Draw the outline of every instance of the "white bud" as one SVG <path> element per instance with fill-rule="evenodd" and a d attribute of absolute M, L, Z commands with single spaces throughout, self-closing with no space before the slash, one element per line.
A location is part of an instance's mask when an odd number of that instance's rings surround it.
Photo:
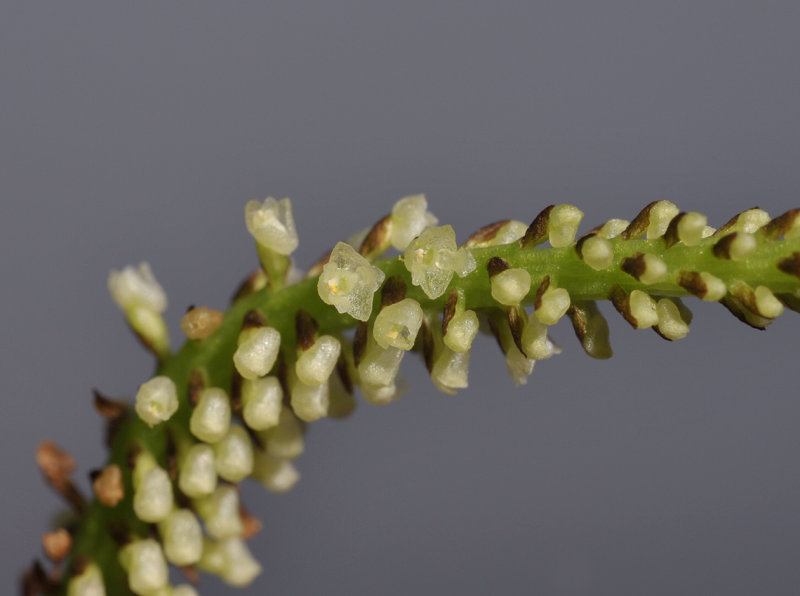
<path fill-rule="evenodd" d="M 501 304 L 506 305 L 519 305 L 530 291 L 531 285 L 531 277 L 527 270 L 519 268 L 509 268 L 491 277 L 490 282 L 492 297 Z"/>
<path fill-rule="evenodd" d="M 427 229 L 408 245 L 403 260 L 406 267 L 411 274 L 413 285 L 419 286 L 428 297 L 434 299 L 444 294 L 454 274 L 464 277 L 476 268 L 476 262 L 469 249 L 457 247 L 455 233 L 451 226 L 447 225 Z"/>
<path fill-rule="evenodd" d="M 220 574 L 222 579 L 231 586 L 240 587 L 244 587 L 250 584 L 261 572 L 261 566 L 252 556 L 247 546 L 244 541 L 238 538 L 231 538 L 220 543 L 224 561 Z"/>
<path fill-rule="evenodd" d="M 150 350 L 160 357 L 164 357 L 170 354 L 169 335 L 167 325 L 161 313 L 141 306 L 136 306 L 125 312 L 127 321 L 133 330 Z"/>
<path fill-rule="evenodd" d="M 611 239 L 618 236 L 629 226 L 630 222 L 622 219 L 610 219 L 602 225 L 598 231 L 598 235 L 607 239 Z"/>
<path fill-rule="evenodd" d="M 471 345 L 479 330 L 479 322 L 476 313 L 471 310 L 464 310 L 455 314 L 448 324 L 446 333 L 443 339 L 444 345 L 456 352 L 466 352 L 470 349 Z"/>
<path fill-rule="evenodd" d="M 134 308 L 141 307 L 160 314 L 167 309 L 167 298 L 165 292 L 153 275 L 148 263 L 142 262 L 137 269 L 129 265 L 121 271 L 113 270 L 109 273 L 108 286 L 113 300 L 123 311 L 127 312 Z"/>
<path fill-rule="evenodd" d="M 160 545 L 154 539 L 146 539 L 133 542 L 125 546 L 120 553 L 120 557 L 128 571 L 128 581 L 129 587 L 135 594 L 150 594 L 168 585 L 168 568 Z"/>
<path fill-rule="evenodd" d="M 202 530 L 199 522 L 193 513 L 186 509 L 175 509 L 164 520 L 159 523 L 159 531 L 163 540 L 165 558 L 171 563 L 178 566 L 185 566 L 197 563 L 201 558 L 203 542 Z"/>
<path fill-rule="evenodd" d="M 190 420 L 190 429 L 193 435 L 204 442 L 214 443 L 220 440 L 228 433 L 231 417 L 230 399 L 223 389 L 213 387 L 203 389 L 200 393 L 197 404 L 192 413 Z"/>
<path fill-rule="evenodd" d="M 265 444 L 266 452 L 273 457 L 290 460 L 298 457 L 304 452 L 304 436 L 301 424 L 290 408 L 285 407 L 281 408 L 278 424 L 261 434 Z"/>
<path fill-rule="evenodd" d="M 334 336 L 324 335 L 317 338 L 311 347 L 300 355 L 295 366 L 296 374 L 301 381 L 308 385 L 318 385 L 327 382 L 337 363 L 341 350 L 341 344 Z"/>
<path fill-rule="evenodd" d="M 71 578 L 67 588 L 67 596 L 106 596 L 105 588 L 102 573 L 96 564 L 92 563 L 85 567 L 82 573 Z"/>
<path fill-rule="evenodd" d="M 729 248 L 729 255 L 732 260 L 737 261 L 742 261 L 748 258 L 757 249 L 757 242 L 753 234 L 744 232 L 738 232 L 735 237 L 730 243 Z"/>
<path fill-rule="evenodd" d="M 231 482 L 238 482 L 246 477 L 251 473 L 253 466 L 253 447 L 247 432 L 242 426 L 232 424 L 227 435 L 214 445 L 216 470 L 220 477 Z"/>
<path fill-rule="evenodd" d="M 726 285 L 722 280 L 707 272 L 701 272 L 699 276 L 706 288 L 705 294 L 701 297 L 702 300 L 714 302 L 722 299 L 727 293 L 727 289 Z"/>
<path fill-rule="evenodd" d="M 574 206 L 567 204 L 561 204 L 554 207 L 550 212 L 548 222 L 548 231 L 550 244 L 554 247 L 565 247 L 571 245 L 574 241 L 578 228 L 583 217 L 584 213 Z"/>
<path fill-rule="evenodd" d="M 140 476 L 140 480 L 134 491 L 133 506 L 134 511 L 138 518 L 145 522 L 152 523 L 160 521 L 168 515 L 173 505 L 173 494 L 171 481 L 166 471 L 156 466 Z"/>
<path fill-rule="evenodd" d="M 431 377 L 434 383 L 440 391 L 450 394 L 455 394 L 457 389 L 467 388 L 468 384 L 468 371 L 470 355 L 469 351 L 461 353 L 452 350 L 443 344 L 435 360 L 431 372 Z"/>
<path fill-rule="evenodd" d="M 373 336 L 378 345 L 383 348 L 393 347 L 403 350 L 412 350 L 415 340 L 422 323 L 423 313 L 421 306 L 416 300 L 407 298 L 393 304 L 383 307 L 376 317 L 373 327 Z"/>
<path fill-rule="evenodd" d="M 778 300 L 770 289 L 765 286 L 760 285 L 755 288 L 754 293 L 754 297 L 758 314 L 767 318 L 775 318 L 782 314 L 784 310 L 783 304 Z"/>
<path fill-rule="evenodd" d="M 547 326 L 541 323 L 536 316 L 530 316 L 524 326 L 521 338 L 521 343 L 528 357 L 532 360 L 541 360 L 549 358 L 555 353 L 554 346 L 548 338 Z"/>
<path fill-rule="evenodd" d="M 767 212 L 759 208 L 753 208 L 740 213 L 732 230 L 752 234 L 771 221 L 768 212 Z"/>
<path fill-rule="evenodd" d="M 581 245 L 581 256 L 585 263 L 595 270 L 599 271 L 607 268 L 612 264 L 614 256 L 613 246 L 607 239 L 599 235 L 588 237 Z"/>
<path fill-rule="evenodd" d="M 283 396 L 283 391 L 277 378 L 269 376 L 255 380 L 244 380 L 242 387 L 242 394 L 243 416 L 245 423 L 254 430 L 265 430 L 277 424 L 279 418 Z"/>
<path fill-rule="evenodd" d="M 684 322 L 676 305 L 670 300 L 666 298 L 662 298 L 657 303 L 656 309 L 658 314 L 658 330 L 662 335 L 671 340 L 681 339 L 687 335 L 689 331 L 688 325 Z"/>
<path fill-rule="evenodd" d="M 403 251 L 407 248 L 408 244 L 425 229 L 436 224 L 437 220 L 427 209 L 427 201 L 424 195 L 420 194 L 405 197 L 396 202 L 392 210 L 391 219 L 391 241 L 394 248 Z"/>
<path fill-rule="evenodd" d="M 260 327 L 245 330 L 240 334 L 238 347 L 233 357 L 234 365 L 241 376 L 246 379 L 254 379 L 265 375 L 271 370 L 279 354 L 281 338 L 279 333 L 276 329 L 269 327 Z"/>
<path fill-rule="evenodd" d="M 295 378 L 291 386 L 291 397 L 290 402 L 293 410 L 297 417 L 307 422 L 311 422 L 327 416 L 329 404 L 329 385 L 327 382 L 319 385 L 308 385 Z"/>
<path fill-rule="evenodd" d="M 254 471 L 254 477 L 261 482 L 264 487 L 271 492 L 282 493 L 291 490 L 298 481 L 300 476 L 294 465 L 289 461 L 274 457 L 263 452 L 258 454 Z"/>
<path fill-rule="evenodd" d="M 508 372 L 516 386 L 526 384 L 529 376 L 532 372 L 535 364 L 535 360 L 530 359 L 520 352 L 516 345 L 512 344 L 506 352 L 505 361 Z"/>
<path fill-rule="evenodd" d="M 644 270 L 639 276 L 638 281 L 648 285 L 664 281 L 667 277 L 668 268 L 666 264 L 661 258 L 654 254 L 648 253 L 643 255 L 644 266 Z"/>
<path fill-rule="evenodd" d="M 281 255 L 289 255 L 298 247 L 298 238 L 293 218 L 290 198 L 285 198 L 279 201 L 270 196 L 261 204 L 257 201 L 248 202 L 245 208 L 246 225 L 248 230 L 259 244 Z"/>
<path fill-rule="evenodd" d="M 567 291 L 562 288 L 557 288 L 550 285 L 541 297 L 541 303 L 534 313 L 537 319 L 544 325 L 554 325 L 568 310 L 571 303 L 570 297 Z"/>
<path fill-rule="evenodd" d="M 696 246 L 703 238 L 704 231 L 707 226 L 707 216 L 696 212 L 688 212 L 680 219 L 677 225 L 677 232 L 679 240 L 687 246 Z"/>
<path fill-rule="evenodd" d="M 508 244 L 520 240 L 526 233 L 528 225 L 518 220 L 510 220 L 498 230 L 494 237 L 487 243 L 478 244 L 478 246 L 496 246 Z"/>
<path fill-rule="evenodd" d="M 662 200 L 655 203 L 649 212 L 649 220 L 646 237 L 649 240 L 662 237 L 665 233 L 672 219 L 679 214 L 680 210 L 673 202 Z"/>
<path fill-rule="evenodd" d="M 375 341 L 374 334 L 369 333 L 367 339 L 367 345 L 357 368 L 358 373 L 361 383 L 378 386 L 392 385 L 398 373 L 404 351 L 394 347 L 382 348 Z"/>
<path fill-rule="evenodd" d="M 358 320 L 367 321 L 372 311 L 373 297 L 385 278 L 385 274 L 378 268 L 370 264 L 368 260 L 346 243 L 339 242 L 332 251 L 328 262 L 324 267 L 318 281 L 318 293 L 323 302 L 335 307 L 339 313 L 347 313 Z"/>
<path fill-rule="evenodd" d="M 177 411 L 179 403 L 175 383 L 167 376 L 157 376 L 141 385 L 137 393 L 135 401 L 135 410 L 138 416 L 151 427 L 167 420 Z"/>
<path fill-rule="evenodd" d="M 238 493 L 235 487 L 228 485 L 222 485 L 216 489 L 212 495 L 205 497 L 194 502 L 195 507 L 198 513 L 203 520 L 207 531 L 210 536 L 220 540 L 241 535 L 243 528 L 240 514 Z"/>
<path fill-rule="evenodd" d="M 717 229 L 710 226 L 705 226 L 701 234 L 702 238 L 704 239 L 712 236 L 716 233 Z"/>
<path fill-rule="evenodd" d="M 199 593 L 191 586 L 187 584 L 183 584 L 176 586 L 173 590 L 172 596 L 199 596 Z"/>
<path fill-rule="evenodd" d="M 636 320 L 638 329 L 642 329 L 651 327 L 659 323 L 659 319 L 656 307 L 656 302 L 648 293 L 638 290 L 633 290 L 629 296 L 629 307 L 631 316 Z"/>
<path fill-rule="evenodd" d="M 179 474 L 179 486 L 182 492 L 191 498 L 195 498 L 210 494 L 215 490 L 217 483 L 217 476 L 213 448 L 205 444 L 196 444 L 190 448 L 183 458 Z"/>

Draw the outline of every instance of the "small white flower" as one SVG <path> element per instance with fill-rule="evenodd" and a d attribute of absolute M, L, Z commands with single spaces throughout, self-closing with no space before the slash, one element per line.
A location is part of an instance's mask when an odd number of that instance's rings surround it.
<path fill-rule="evenodd" d="M 130 589 L 136 594 L 149 594 L 165 587 L 168 583 L 168 567 L 160 545 L 153 539 L 146 539 L 133 542 L 125 546 L 120 553 L 120 558 L 128 571 L 128 581 Z"/>
<path fill-rule="evenodd" d="M 429 298 L 434 299 L 444 294 L 454 274 L 464 277 L 475 269 L 477 263 L 468 248 L 457 248 L 455 233 L 451 225 L 445 225 L 425 230 L 409 244 L 404 256 L 404 263 L 412 277 L 412 284 L 421 288 Z"/>
<path fill-rule="evenodd" d="M 405 197 L 396 202 L 393 208 L 391 216 L 391 240 L 393 247 L 399 250 L 405 250 L 410 242 L 427 228 L 436 224 L 438 220 L 434 215 L 427 210 L 427 201 L 424 195 L 420 194 Z"/>
<path fill-rule="evenodd" d="M 135 399 L 135 410 L 138 416 L 151 427 L 167 420 L 177 411 L 179 403 L 175 383 L 167 376 L 157 376 L 141 385 Z"/>
<path fill-rule="evenodd" d="M 171 563 L 178 566 L 192 565 L 199 561 L 202 553 L 202 530 L 199 522 L 193 513 L 187 509 L 175 509 L 163 520 L 158 525 L 163 541 L 166 559 Z"/>
<path fill-rule="evenodd" d="M 122 271 L 112 270 L 108 279 L 108 285 L 113 301 L 126 313 L 135 308 L 144 308 L 159 313 L 165 312 L 167 305 L 167 298 L 165 292 L 154 276 L 148 263 L 143 262 L 136 268 L 129 266 L 125 267 Z"/>
<path fill-rule="evenodd" d="M 261 204 L 257 201 L 249 201 L 245 208 L 246 225 L 248 230 L 259 244 L 279 254 L 289 255 L 298 247 L 298 239 L 293 218 L 290 198 L 285 198 L 278 201 L 274 197 L 269 197 Z"/>
<path fill-rule="evenodd" d="M 423 319 L 423 312 L 419 303 L 415 300 L 407 298 L 395 303 L 384 307 L 376 317 L 373 328 L 373 335 L 375 340 L 382 349 L 391 347 L 406 350 L 412 350 Z"/>
<path fill-rule="evenodd" d="M 368 320 L 372 310 L 374 294 L 380 286 L 385 278 L 385 274 L 378 268 L 373 266 L 351 246 L 339 241 L 332 251 L 328 262 L 324 267 L 318 281 L 318 293 L 323 302 L 335 307 L 339 313 L 347 313 L 359 320 L 364 321 Z"/>
<path fill-rule="evenodd" d="M 235 487 L 230 485 L 222 485 L 216 489 L 212 495 L 195 501 L 194 505 L 198 513 L 203 520 L 208 534 L 216 539 L 221 540 L 241 535 L 243 528 L 239 508 L 239 500 L 238 493 Z"/>

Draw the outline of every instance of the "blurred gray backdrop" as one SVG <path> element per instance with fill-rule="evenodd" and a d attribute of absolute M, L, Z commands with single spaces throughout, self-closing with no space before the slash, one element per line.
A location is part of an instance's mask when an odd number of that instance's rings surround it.
<path fill-rule="evenodd" d="M 32 458 L 38 441 L 51 437 L 77 455 L 83 474 L 102 463 L 101 426 L 90 405 L 90 388 L 129 397 L 153 370 L 151 360 L 132 339 L 105 289 L 108 269 L 147 259 L 170 295 L 169 321 L 176 339 L 181 315 L 190 302 L 223 308 L 234 286 L 257 262 L 242 220 L 246 200 L 292 196 L 301 240 L 296 259 L 305 266 L 336 241 L 376 221 L 403 195 L 424 191 L 440 220 L 454 224 L 461 240 L 479 226 L 501 218 L 529 220 L 547 203 L 570 202 L 586 211 L 584 230 L 610 217 L 631 217 L 650 200 L 668 199 L 719 224 L 738 211 L 758 204 L 774 215 L 800 205 L 800 5 L 794 0 L 733 1 L 385 2 L 25 2 L 5 2 L 0 12 L 0 252 L 2 280 L 1 436 L 2 585 L 9 594 L 22 567 L 41 552 L 38 539 L 61 504 L 45 487 Z M 589 360 L 563 322 L 554 332 L 566 353 L 538 365 L 528 385 L 515 390 L 493 341 L 482 337 L 473 357 L 470 388 L 454 397 L 437 394 L 417 361 L 404 363 L 411 393 L 388 408 L 361 405 L 351 420 L 315 423 L 299 465 L 303 479 L 291 494 L 276 497 L 250 485 L 244 499 L 265 525 L 252 545 L 265 571 L 249 590 L 235 591 L 208 577 L 200 585 L 204 594 L 796 594 L 800 583 L 800 395 L 797 370 L 800 317 L 788 312 L 767 333 L 745 328 L 718 306 L 690 302 L 697 316 L 687 339 L 669 344 L 650 332 L 634 332 L 608 308 L 616 357 L 603 363 Z"/>

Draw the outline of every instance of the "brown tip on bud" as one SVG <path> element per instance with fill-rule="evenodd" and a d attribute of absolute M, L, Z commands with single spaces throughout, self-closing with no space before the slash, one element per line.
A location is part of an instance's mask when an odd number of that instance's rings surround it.
<path fill-rule="evenodd" d="M 793 311 L 800 313 L 800 297 L 792 294 L 786 293 L 780 293 L 775 295 L 787 309 L 788 308 Z"/>
<path fill-rule="evenodd" d="M 57 581 L 49 577 L 38 560 L 34 560 L 30 568 L 24 574 L 21 582 L 23 596 L 39 596 L 51 593 L 56 587 Z"/>
<path fill-rule="evenodd" d="M 731 245 L 738 235 L 737 231 L 727 235 L 716 242 L 712 248 L 712 253 L 716 258 L 729 260 L 731 258 L 730 253 L 730 249 Z M 719 229 L 718 232 L 713 235 L 718 236 Z"/>
<path fill-rule="evenodd" d="M 488 260 L 486 265 L 489 277 L 491 278 L 500 273 L 510 268 L 508 262 L 501 258 L 496 256 L 494 256 Z"/>
<path fill-rule="evenodd" d="M 381 308 L 401 301 L 406 298 L 407 288 L 405 282 L 401 276 L 391 276 L 386 281 L 381 291 Z"/>
<path fill-rule="evenodd" d="M 244 330 L 254 328 L 258 328 L 266 326 L 267 320 L 264 314 L 256 310 L 250 310 L 244 316 L 241 329 Z"/>
<path fill-rule="evenodd" d="M 680 212 L 670 221 L 664 235 L 665 247 L 667 249 L 677 244 L 680 240 L 678 232 L 678 226 L 681 220 L 686 216 L 686 212 Z"/>
<path fill-rule="evenodd" d="M 795 252 L 789 257 L 787 257 L 779 261 L 777 266 L 779 270 L 787 274 L 800 278 L 800 252 Z"/>
<path fill-rule="evenodd" d="M 179 568 L 181 572 L 187 581 L 194 586 L 198 585 L 200 580 L 198 572 L 196 566 L 192 565 Z"/>
<path fill-rule="evenodd" d="M 356 329 L 353 341 L 353 357 L 355 366 L 358 366 L 365 351 L 368 337 L 368 326 L 367 322 L 360 322 L 356 328 Z"/>
<path fill-rule="evenodd" d="M 760 229 L 763 235 L 766 240 L 775 240 L 781 237 L 789 230 L 800 215 L 800 209 L 792 209 L 773 219 Z"/>
<path fill-rule="evenodd" d="M 534 302 L 534 308 L 537 309 L 541 307 L 541 303 L 543 295 L 549 287 L 550 283 L 550 278 L 547 274 L 540 282 L 537 290 Z"/>
<path fill-rule="evenodd" d="M 126 464 L 129 469 L 132 470 L 134 469 L 137 460 L 142 451 L 141 445 L 134 444 L 129 447 L 126 457 Z"/>
<path fill-rule="evenodd" d="M 602 227 L 602 225 L 596 228 L 588 233 L 579 238 L 576 242 L 575 247 L 576 252 L 581 259 L 583 259 L 582 251 L 582 247 L 585 241 L 592 237 L 597 236 L 598 232 Z"/>
<path fill-rule="evenodd" d="M 205 387 L 205 378 L 202 370 L 198 368 L 191 369 L 188 385 L 188 396 L 189 402 L 192 407 L 196 406 L 198 402 L 200 394 Z"/>
<path fill-rule="evenodd" d="M 260 532 L 263 526 L 262 522 L 256 517 L 248 512 L 241 504 L 239 510 L 239 514 L 242 524 L 243 529 L 240 537 L 244 540 L 248 540 L 253 537 L 259 532 Z"/>
<path fill-rule="evenodd" d="M 448 297 L 443 311 L 442 324 L 442 334 L 446 335 L 449 324 L 456 313 L 456 307 L 458 300 L 458 290 L 452 290 Z"/>
<path fill-rule="evenodd" d="M 348 393 L 352 396 L 354 389 L 354 383 L 352 377 L 351 377 L 347 360 L 344 354 L 344 350 L 347 349 L 347 345 L 343 341 L 342 351 L 337 362 L 336 368 L 343 385 Z"/>
<path fill-rule="evenodd" d="M 501 228 L 510 222 L 507 218 L 506 220 L 498 221 L 482 227 L 476 231 L 464 242 L 462 246 L 469 248 L 489 245 L 496 236 Z"/>
<path fill-rule="evenodd" d="M 511 306 L 506 309 L 507 313 L 507 317 L 512 337 L 517 348 L 523 355 L 527 357 L 527 354 L 523 347 L 521 339 L 525 323 L 524 317 L 522 315 L 520 306 Z"/>
<path fill-rule="evenodd" d="M 659 202 L 657 201 L 653 201 L 644 207 L 629 224 L 628 226 L 619 236 L 624 240 L 636 239 L 642 237 L 646 232 L 650 222 L 650 212 L 654 206 Z"/>
<path fill-rule="evenodd" d="M 720 237 L 735 227 L 739 219 L 744 211 L 742 213 L 737 214 L 730 219 L 722 226 L 716 230 L 712 236 L 715 237 Z M 757 206 L 746 210 L 745 211 L 749 211 L 755 209 L 761 209 Z"/>
<path fill-rule="evenodd" d="M 427 317 L 424 317 L 420 331 L 422 335 L 422 339 L 423 355 L 427 371 L 431 373 L 433 369 L 435 346 L 433 332 L 430 321 Z"/>
<path fill-rule="evenodd" d="M 727 295 L 719 301 L 722 305 L 726 307 L 729 312 L 739 320 L 749 326 L 759 330 L 765 330 L 772 321 L 772 319 L 767 319 L 756 314 L 751 311 L 735 297 L 731 295 Z"/>
<path fill-rule="evenodd" d="M 549 205 L 540 212 L 531 223 L 521 241 L 521 248 L 534 247 L 544 242 L 548 235 L 548 225 L 550 213 L 556 205 Z"/>
<path fill-rule="evenodd" d="M 122 418 L 126 414 L 128 407 L 125 402 L 109 398 L 101 394 L 98 390 L 94 389 L 93 392 L 95 409 L 100 415 L 109 420 L 116 420 Z"/>
<path fill-rule="evenodd" d="M 110 520 L 108 527 L 108 534 L 114 542 L 120 548 L 128 544 L 132 541 L 130 530 L 126 523 L 120 519 Z"/>
<path fill-rule="evenodd" d="M 608 359 L 613 355 L 609 338 L 609 328 L 607 322 L 594 301 L 573 301 L 567 313 L 572 323 L 574 331 L 587 355 L 597 359 Z"/>
<path fill-rule="evenodd" d="M 309 349 L 313 344 L 316 338 L 318 330 L 318 324 L 306 310 L 301 308 L 296 311 L 295 316 L 295 327 L 297 343 L 297 348 L 304 351 Z"/>
<path fill-rule="evenodd" d="M 621 263 L 621 268 L 624 272 L 633 277 L 638 281 L 646 269 L 646 263 L 643 253 L 640 252 L 633 256 L 623 259 Z"/>
<path fill-rule="evenodd" d="M 60 529 L 46 533 L 42 537 L 42 546 L 46 556 L 54 562 L 58 562 L 64 559 L 70 552 L 72 544 L 72 538 L 69 532 L 65 529 Z"/>
<path fill-rule="evenodd" d="M 244 381 L 241 375 L 235 369 L 232 376 L 229 394 L 232 412 L 241 412 L 243 407 L 241 397 L 243 381 Z M 281 357 L 279 353 L 279 361 Z"/>
<path fill-rule="evenodd" d="M 680 270 L 678 274 L 678 285 L 685 289 L 690 293 L 695 296 L 702 299 L 706 295 L 708 288 L 700 273 L 693 271 Z"/>
<path fill-rule="evenodd" d="M 639 329 L 639 323 L 633 315 L 630 306 L 630 299 L 628 293 L 621 287 L 617 285 L 610 290 L 609 299 L 612 304 L 622 317 L 635 329 Z"/>
<path fill-rule="evenodd" d="M 383 252 L 388 246 L 388 238 L 390 229 L 389 224 L 391 220 L 391 215 L 386 215 L 375 223 L 369 231 L 363 241 L 359 249 L 359 253 L 363 256 L 368 259 L 372 258 Z"/>
<path fill-rule="evenodd" d="M 232 304 L 243 298 L 263 289 L 268 285 L 269 281 L 268 275 L 263 269 L 259 268 L 244 279 L 234 294 L 231 300 Z"/>
<path fill-rule="evenodd" d="M 101 503 L 109 507 L 115 507 L 124 497 L 124 491 L 121 468 L 115 464 L 110 464 L 103 469 L 93 480 L 92 485 L 94 494 Z"/>
<path fill-rule="evenodd" d="M 201 340 L 207 338 L 212 334 L 221 326 L 224 314 L 220 311 L 203 306 L 198 308 L 192 308 L 185 314 L 181 321 L 181 327 L 186 336 L 190 339 L 195 340 Z"/>

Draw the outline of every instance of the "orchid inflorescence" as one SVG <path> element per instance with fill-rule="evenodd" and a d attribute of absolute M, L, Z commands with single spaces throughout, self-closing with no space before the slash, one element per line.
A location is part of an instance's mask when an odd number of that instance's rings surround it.
<path fill-rule="evenodd" d="M 595 301 L 607 299 L 634 329 L 651 328 L 668 341 L 686 336 L 692 315 L 680 299 L 685 295 L 720 303 L 743 322 L 762 330 L 787 308 L 800 311 L 800 210 L 792 210 L 774 219 L 758 207 L 741 213 L 716 230 L 701 213 L 682 212 L 669 200 L 650 203 L 631 221 L 612 219 L 578 237 L 583 212 L 571 205 L 548 206 L 529 225 L 509 219 L 482 227 L 459 246 L 452 226 L 438 224 L 422 194 L 398 200 L 391 213 L 354 239 L 339 243 L 304 275 L 295 269 L 290 256 L 299 243 L 289 199 L 247 203 L 245 224 L 255 240 L 261 268 L 246 279 L 227 313 L 205 307 L 191 308 L 181 322 L 188 339 L 181 351 L 172 355 L 164 319 L 167 297 L 147 264 L 110 273 L 109 289 L 134 332 L 159 359 L 157 374 L 139 387 L 133 408 L 96 393 L 95 406 L 108 421 L 111 455 L 107 466 L 92 473 L 94 498 L 90 504 L 69 478 L 75 462 L 52 443 L 42 443 L 36 458 L 47 480 L 77 511 L 73 522 L 46 535 L 42 544 L 55 565 L 49 574 L 38 562 L 25 577 L 27 593 L 65 592 L 70 596 L 132 593 L 159 596 L 187 596 L 198 593 L 190 584 L 171 587 L 167 565 L 178 566 L 193 583 L 198 569 L 215 574 L 234 587 L 250 584 L 262 569 L 245 544 L 261 524 L 240 505 L 237 484 L 250 477 L 272 492 L 288 492 L 300 478 L 294 462 L 303 452 L 307 424 L 324 417 L 345 417 L 356 407 L 355 387 L 369 404 L 386 405 L 399 398 L 407 387 L 398 373 L 406 352 L 421 354 L 436 388 L 450 394 L 467 387 L 471 344 L 481 330 L 495 335 L 514 384 L 524 384 L 536 363 L 562 351 L 549 337 L 549 328 L 567 315 L 586 353 L 595 358 L 610 358 L 609 328 Z M 400 254 L 383 258 L 392 248 Z"/>

